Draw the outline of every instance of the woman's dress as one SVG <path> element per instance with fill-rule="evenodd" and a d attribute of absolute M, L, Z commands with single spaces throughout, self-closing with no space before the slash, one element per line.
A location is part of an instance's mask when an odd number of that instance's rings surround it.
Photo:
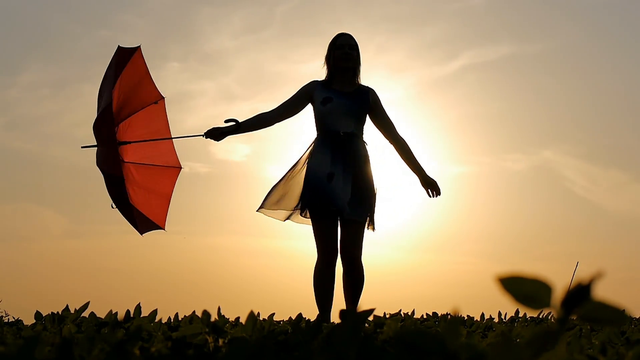
<path fill-rule="evenodd" d="M 374 231 L 374 215 L 376 194 L 366 144 L 363 139 L 363 131 L 370 104 L 369 88 L 363 85 L 350 92 L 341 91 L 331 88 L 323 81 L 318 81 L 312 99 L 317 135 L 315 139 L 299 160 L 290 169 L 270 190 L 257 211 L 273 218 L 283 221 L 289 220 L 310 225 L 309 209 L 313 212 L 328 212 L 336 214 L 340 219 L 352 219 L 366 222 L 367 229 Z"/>

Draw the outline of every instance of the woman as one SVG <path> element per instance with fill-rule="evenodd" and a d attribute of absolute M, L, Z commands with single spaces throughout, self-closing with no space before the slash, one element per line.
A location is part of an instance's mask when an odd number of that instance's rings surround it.
<path fill-rule="evenodd" d="M 418 177 L 429 197 L 441 196 L 440 186 L 423 169 L 404 140 L 398 133 L 385 111 L 378 96 L 374 90 L 360 83 L 360 70 L 361 62 L 358 44 L 353 36 L 347 33 L 339 33 L 330 42 L 325 56 L 326 76 L 324 80 L 314 80 L 305 85 L 289 99 L 271 111 L 262 113 L 229 127 L 213 127 L 204 134 L 206 138 L 219 142 L 228 136 L 246 133 L 266 128 L 298 114 L 309 104 L 313 105 L 317 137 L 300 159 L 270 191 L 258 209 L 263 214 L 283 221 L 288 220 L 311 224 L 317 248 L 317 258 L 313 278 L 314 293 L 319 313 L 316 320 L 330 324 L 338 251 L 338 223 L 340 223 L 340 257 L 343 268 L 344 293 L 347 310 L 356 310 L 364 287 L 364 270 L 362 260 L 362 248 L 365 229 L 374 230 L 375 190 L 366 145 L 363 140 L 363 129 L 367 114 L 374 124 L 394 147 L 405 162 Z"/>

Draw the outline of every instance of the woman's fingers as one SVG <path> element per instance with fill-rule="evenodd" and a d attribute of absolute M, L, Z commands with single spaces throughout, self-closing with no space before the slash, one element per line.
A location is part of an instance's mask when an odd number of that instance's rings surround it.
<path fill-rule="evenodd" d="M 226 137 L 223 133 L 222 128 L 218 127 L 215 127 L 210 129 L 205 132 L 205 138 L 210 139 L 216 141 L 220 141 Z"/>
<path fill-rule="evenodd" d="M 441 195 L 441 191 L 439 187 L 435 181 L 432 183 L 425 187 L 427 193 L 430 198 L 434 198 L 439 196 Z"/>

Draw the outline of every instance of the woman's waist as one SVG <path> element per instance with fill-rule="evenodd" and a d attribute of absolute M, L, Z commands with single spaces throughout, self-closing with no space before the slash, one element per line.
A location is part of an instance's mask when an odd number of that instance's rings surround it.
<path fill-rule="evenodd" d="M 328 140 L 344 142 L 353 142 L 351 141 L 360 142 L 364 142 L 363 135 L 361 132 L 349 131 L 325 130 L 323 131 L 318 131 L 317 138 L 321 140 Z"/>

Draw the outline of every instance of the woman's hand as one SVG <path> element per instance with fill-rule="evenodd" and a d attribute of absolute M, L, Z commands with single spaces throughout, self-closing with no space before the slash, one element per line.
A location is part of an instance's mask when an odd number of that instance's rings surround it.
<path fill-rule="evenodd" d="M 211 129 L 207 130 L 204 134 L 205 139 L 210 139 L 218 142 L 222 140 L 228 136 L 228 129 L 225 128 L 227 127 L 212 127 Z"/>
<path fill-rule="evenodd" d="M 204 137 L 218 142 L 224 139 L 228 136 L 234 134 L 233 129 L 237 128 L 239 121 L 235 119 L 228 119 L 223 122 L 228 123 L 235 123 L 235 125 L 223 127 L 213 127 L 208 130 L 204 133 Z"/>
<path fill-rule="evenodd" d="M 439 196 L 441 195 L 441 191 L 439 186 L 435 180 L 429 176 L 427 175 L 420 180 L 423 187 L 427 192 L 427 193 L 430 198 L 434 198 Z"/>

